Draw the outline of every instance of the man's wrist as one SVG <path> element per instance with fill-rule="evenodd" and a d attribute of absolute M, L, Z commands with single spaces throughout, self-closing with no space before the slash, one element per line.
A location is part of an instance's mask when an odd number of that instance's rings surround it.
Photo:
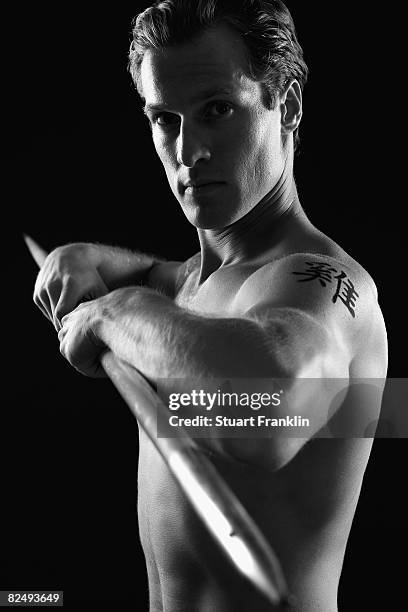
<path fill-rule="evenodd" d="M 94 332 L 101 342 L 123 359 L 127 360 L 135 347 L 135 337 L 139 339 L 146 322 L 146 316 L 149 320 L 152 306 L 157 304 L 157 300 L 161 304 L 167 299 L 153 290 L 139 285 L 119 288 L 96 300 L 96 307 Z M 132 348 L 129 353 L 130 345 Z M 130 340 L 130 344 L 126 341 Z"/>

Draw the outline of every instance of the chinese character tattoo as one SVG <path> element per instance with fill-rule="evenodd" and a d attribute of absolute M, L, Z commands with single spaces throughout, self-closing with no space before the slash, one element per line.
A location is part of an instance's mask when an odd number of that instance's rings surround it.
<path fill-rule="evenodd" d="M 305 262 L 307 267 L 305 271 L 293 272 L 294 275 L 304 276 L 304 278 L 298 279 L 298 282 L 304 282 L 317 280 L 323 288 L 329 284 L 337 281 L 336 289 L 332 297 L 332 302 L 335 303 L 339 300 L 343 303 L 353 318 L 356 316 L 355 312 L 356 300 L 359 296 L 352 281 L 349 279 L 344 271 L 339 271 L 326 262 Z"/>

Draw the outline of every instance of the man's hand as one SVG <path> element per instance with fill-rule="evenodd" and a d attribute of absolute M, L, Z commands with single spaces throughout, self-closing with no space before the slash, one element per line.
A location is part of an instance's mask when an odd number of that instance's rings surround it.
<path fill-rule="evenodd" d="M 61 321 L 61 328 L 58 333 L 58 337 L 60 342 L 60 352 L 68 361 L 72 366 L 84 375 L 96 378 L 107 376 L 100 364 L 100 355 L 106 346 L 98 335 L 98 330 L 100 326 L 101 316 L 100 300 L 94 300 L 90 302 L 81 304 L 69 314 L 65 315 Z"/>
<path fill-rule="evenodd" d="M 154 284 L 170 296 L 174 293 L 175 277 L 180 266 L 180 262 L 162 262 L 157 257 L 127 250 L 123 248 L 91 243 L 75 243 L 58 247 L 48 255 L 39 273 L 34 290 L 34 301 L 46 317 L 50 319 L 58 331 L 61 326 L 62 317 L 72 311 L 79 303 L 100 297 L 118 288 L 137 285 L 149 285 L 150 270 L 155 269 Z"/>
<path fill-rule="evenodd" d="M 85 243 L 78 243 L 59 247 L 53 250 L 47 257 L 37 277 L 34 292 L 34 301 L 43 313 L 54 325 L 58 332 L 61 327 L 61 319 L 67 314 L 74 310 L 79 303 L 87 300 L 94 299 L 107 293 L 108 289 L 98 269 L 101 259 L 97 246 Z"/>

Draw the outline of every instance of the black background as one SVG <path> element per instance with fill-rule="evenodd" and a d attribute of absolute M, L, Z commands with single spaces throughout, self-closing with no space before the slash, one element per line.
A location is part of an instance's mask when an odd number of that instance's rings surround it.
<path fill-rule="evenodd" d="M 4 284 L 3 349 L 7 367 L 3 367 L 2 450 L 2 478 L 3 482 L 0 561 L 0 587 L 4 589 L 64 589 L 67 606 L 112 604 L 118 609 L 146 610 L 147 587 L 137 528 L 137 424 L 108 381 L 87 379 L 74 372 L 59 354 L 55 331 L 30 301 L 37 271 L 21 240 L 21 231 L 29 233 L 48 250 L 67 241 L 99 241 L 154 252 L 167 258 L 181 260 L 198 250 L 195 232 L 179 210 L 154 151 L 149 132 L 126 67 L 132 17 L 149 2 L 107 4 L 89 2 L 85 5 L 67 4 L 21 6 L 6 22 L 10 40 L 7 65 L 11 67 L 11 112 L 3 119 L 13 135 L 9 158 L 15 167 L 4 213 Z M 399 294 L 404 271 L 402 249 L 405 226 L 400 215 L 403 205 L 395 175 L 395 120 L 392 100 L 387 99 L 388 55 L 381 50 L 378 39 L 386 25 L 370 2 L 359 3 L 351 15 L 327 2 L 289 2 L 311 74 L 305 91 L 300 154 L 296 161 L 295 174 L 303 207 L 316 226 L 336 240 L 371 273 L 376 282 L 389 336 L 389 377 L 406 376 L 403 307 Z M 391 607 L 404 602 L 398 556 L 406 547 L 406 510 L 402 484 L 406 444 L 403 440 L 375 440 L 346 554 L 339 596 L 340 610 L 370 609 L 376 605 Z"/>

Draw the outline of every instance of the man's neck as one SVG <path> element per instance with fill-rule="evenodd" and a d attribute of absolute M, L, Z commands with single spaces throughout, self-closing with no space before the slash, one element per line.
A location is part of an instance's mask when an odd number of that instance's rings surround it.
<path fill-rule="evenodd" d="M 221 229 L 197 229 L 201 248 L 201 257 L 200 284 L 206 280 L 216 269 L 229 265 L 253 261 L 262 256 L 265 252 L 270 250 L 282 240 L 283 226 L 292 218 L 305 216 L 299 201 L 293 174 L 284 172 L 277 183 L 256 206 L 240 219 L 234 223 Z"/>

